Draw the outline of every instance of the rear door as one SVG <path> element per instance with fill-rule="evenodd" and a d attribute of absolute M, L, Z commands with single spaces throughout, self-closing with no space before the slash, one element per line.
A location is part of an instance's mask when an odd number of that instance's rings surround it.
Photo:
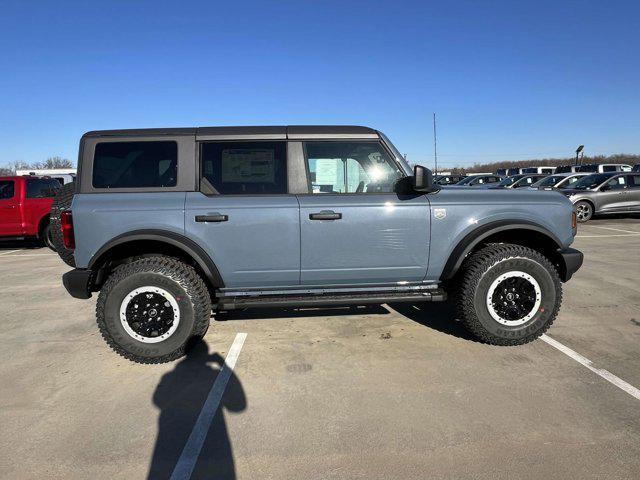
<path fill-rule="evenodd" d="M 628 197 L 629 201 L 628 210 L 636 212 L 640 211 L 640 174 L 636 174 L 634 175 L 627 175 L 630 180 L 629 185 L 629 190 Z"/>
<path fill-rule="evenodd" d="M 270 287 L 299 285 L 300 279 L 300 235 L 299 204 L 295 195 L 289 193 L 288 180 L 288 146 L 285 140 L 243 141 L 205 141 L 200 143 L 200 191 L 186 193 L 185 224 L 186 234 L 204 246 L 220 272 L 226 287 Z"/>
<path fill-rule="evenodd" d="M 326 285 L 391 284 L 424 280 L 428 266 L 430 209 L 426 195 L 400 195 L 394 192 L 394 185 L 404 174 L 381 143 L 377 141 L 353 140 L 349 141 L 311 141 L 305 143 L 305 160 L 310 180 L 310 193 L 298 196 L 300 204 L 301 252 L 301 282 L 305 285 Z"/>
<path fill-rule="evenodd" d="M 22 227 L 21 211 L 20 206 L 18 187 L 15 180 L 11 179 L 0 180 L 0 236 L 17 236 L 23 234 Z"/>

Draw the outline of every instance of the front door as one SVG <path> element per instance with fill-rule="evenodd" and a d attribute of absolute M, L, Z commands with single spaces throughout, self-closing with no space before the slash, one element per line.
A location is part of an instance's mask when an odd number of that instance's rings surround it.
<path fill-rule="evenodd" d="M 289 195 L 287 187 L 287 143 L 282 141 L 256 142 L 205 142 L 200 146 L 201 170 L 201 192 L 187 192 L 185 214 L 185 233 L 203 246 L 216 265 L 227 287 L 268 287 L 298 285 L 300 270 L 300 243 L 299 206 L 295 195 Z"/>
<path fill-rule="evenodd" d="M 301 254 L 301 283 L 307 285 L 346 285 L 423 281 L 427 271 L 429 251 L 429 203 L 425 195 L 402 196 L 394 193 L 394 184 L 403 174 L 383 145 L 376 141 L 305 142 L 306 162 L 311 182 L 311 193 L 297 196 L 300 204 Z"/>
<path fill-rule="evenodd" d="M 603 187 L 600 187 L 600 191 L 596 197 L 597 209 L 597 213 L 608 213 L 623 212 L 628 210 L 629 204 L 631 201 L 627 175 L 619 175 L 608 180 Z"/>
<path fill-rule="evenodd" d="M 22 227 L 21 210 L 14 180 L 0 180 L 0 236 L 17 236 L 23 234 Z"/>

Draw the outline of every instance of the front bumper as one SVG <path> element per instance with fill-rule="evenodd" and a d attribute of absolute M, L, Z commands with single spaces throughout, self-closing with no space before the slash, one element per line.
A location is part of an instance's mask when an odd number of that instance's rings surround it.
<path fill-rule="evenodd" d="M 584 257 L 582 252 L 572 248 L 565 248 L 558 251 L 561 256 L 563 261 L 564 267 L 560 272 L 562 281 L 565 282 L 571 279 L 573 275 L 582 265 Z"/>
<path fill-rule="evenodd" d="M 74 269 L 64 274 L 62 278 L 63 284 L 71 296 L 81 299 L 87 299 L 92 296 L 91 291 L 92 279 L 93 271 L 88 269 Z"/>

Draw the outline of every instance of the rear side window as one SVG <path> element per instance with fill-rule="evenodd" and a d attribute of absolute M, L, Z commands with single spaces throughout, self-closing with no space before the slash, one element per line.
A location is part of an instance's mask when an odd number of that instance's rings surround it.
<path fill-rule="evenodd" d="M 26 182 L 26 198 L 53 198 L 61 186 L 57 180 L 53 179 L 28 179 Z"/>
<path fill-rule="evenodd" d="M 287 194 L 286 142 L 208 142 L 202 144 L 201 155 L 202 175 L 219 194 Z"/>
<path fill-rule="evenodd" d="M 631 183 L 632 187 L 637 188 L 635 189 L 640 189 L 640 175 L 632 175 L 634 176 L 630 176 L 632 181 Z"/>
<path fill-rule="evenodd" d="M 14 181 L 1 180 L 0 183 L 0 200 L 4 200 L 13 198 L 15 189 L 14 185 Z"/>
<path fill-rule="evenodd" d="M 138 142 L 106 142 L 96 144 L 93 164 L 92 183 L 94 188 L 138 188 L 161 187 L 174 187 L 177 183 L 177 143 L 173 141 L 142 141 Z"/>
<path fill-rule="evenodd" d="M 604 172 L 613 172 L 617 171 L 617 167 L 614 165 L 605 165 L 602 170 Z"/>

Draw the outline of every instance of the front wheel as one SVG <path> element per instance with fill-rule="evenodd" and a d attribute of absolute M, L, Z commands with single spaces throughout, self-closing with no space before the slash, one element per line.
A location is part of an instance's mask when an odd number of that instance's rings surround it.
<path fill-rule="evenodd" d="M 45 246 L 54 251 L 54 252 L 57 251 L 55 246 L 54 243 L 53 235 L 53 231 L 52 227 L 50 223 L 49 223 L 43 228 L 41 236 L 42 236 L 42 240 Z"/>
<path fill-rule="evenodd" d="M 507 244 L 495 244 L 484 248 L 470 256 L 465 262 L 459 278 L 460 283 L 456 298 L 457 314 L 469 331 L 479 340 L 493 345 L 517 345 L 527 343 L 542 335 L 551 325 L 557 316 L 562 300 L 562 289 L 560 279 L 556 270 L 549 260 L 537 251 L 523 246 Z"/>
<path fill-rule="evenodd" d="M 171 361 L 184 355 L 187 344 L 193 337 L 203 336 L 208 328 L 211 311 L 211 302 L 208 290 L 203 280 L 192 267 L 179 260 L 168 257 L 147 257 L 122 265 L 114 270 L 101 289 L 96 306 L 97 323 L 103 337 L 111 348 L 124 357 L 138 363 L 162 363 Z"/>
<path fill-rule="evenodd" d="M 579 201 L 575 204 L 577 221 L 583 223 L 589 221 L 593 216 L 593 206 L 589 202 L 585 201 Z"/>

